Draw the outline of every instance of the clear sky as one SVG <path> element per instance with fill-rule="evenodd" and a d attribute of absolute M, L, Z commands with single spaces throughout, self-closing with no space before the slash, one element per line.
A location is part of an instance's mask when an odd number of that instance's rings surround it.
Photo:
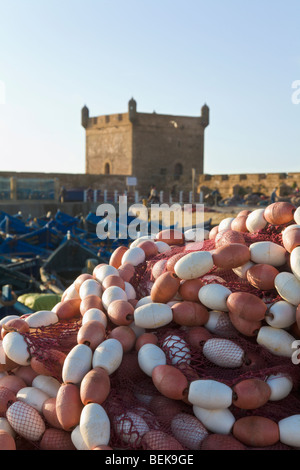
<path fill-rule="evenodd" d="M 86 103 L 92 116 L 123 112 L 127 112 L 128 102 L 131 97 L 136 98 L 138 111 L 177 115 L 198 116 L 203 103 L 209 104 L 211 121 L 205 135 L 205 172 L 213 174 L 227 173 L 300 172 L 300 91 L 294 104 L 292 84 L 300 78 L 300 0 L 48 0 L 0 0 L 0 170 L 85 173 L 85 133 L 80 124 L 81 109 Z"/>

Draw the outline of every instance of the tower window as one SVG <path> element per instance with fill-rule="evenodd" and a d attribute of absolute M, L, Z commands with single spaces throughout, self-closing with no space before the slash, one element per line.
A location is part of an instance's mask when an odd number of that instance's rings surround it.
<path fill-rule="evenodd" d="M 181 163 L 177 163 L 174 168 L 174 179 L 176 180 L 180 179 L 180 178 L 183 173 L 183 167 Z"/>
<path fill-rule="evenodd" d="M 110 164 L 108 163 L 105 164 L 104 173 L 107 175 L 111 173 Z"/>

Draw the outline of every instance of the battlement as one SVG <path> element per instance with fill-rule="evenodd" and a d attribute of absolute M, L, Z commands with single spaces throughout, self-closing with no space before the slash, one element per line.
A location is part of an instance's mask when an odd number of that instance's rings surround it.
<path fill-rule="evenodd" d="M 207 174 L 199 175 L 198 184 L 198 192 L 203 191 L 205 194 L 217 188 L 223 197 L 228 197 L 245 192 L 261 192 L 267 195 L 271 194 L 272 190 L 276 187 L 278 188 L 278 193 L 282 196 L 289 194 L 295 187 L 300 186 L 300 173 L 283 173 L 261 173 L 218 175 L 213 175 Z"/>
<path fill-rule="evenodd" d="M 107 127 L 112 127 L 116 126 L 127 125 L 130 123 L 129 118 L 129 114 L 127 113 L 119 113 L 117 114 L 103 115 L 95 117 L 89 117 L 86 129 L 102 128 Z"/>
<path fill-rule="evenodd" d="M 128 112 L 115 114 L 103 115 L 92 117 L 89 116 L 89 110 L 85 105 L 82 109 L 82 126 L 86 129 L 90 129 L 101 128 L 132 124 L 174 129 L 185 130 L 189 127 L 193 131 L 198 128 L 204 129 L 209 123 L 209 109 L 207 105 L 204 105 L 201 109 L 201 114 L 198 116 L 185 116 L 161 114 L 155 112 L 151 113 L 142 113 L 137 111 L 137 102 L 132 98 L 128 104 Z"/>
<path fill-rule="evenodd" d="M 136 113 L 136 118 L 133 125 L 151 127 L 165 129 L 170 129 L 175 130 L 179 132 L 184 130 L 188 132 L 189 130 L 192 132 L 203 130 L 203 128 L 201 116 L 193 117 L 174 115 L 157 114 L 156 111 L 152 113 Z"/>

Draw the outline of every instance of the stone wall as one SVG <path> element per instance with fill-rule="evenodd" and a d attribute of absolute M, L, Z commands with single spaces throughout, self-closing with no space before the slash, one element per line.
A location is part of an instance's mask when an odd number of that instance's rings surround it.
<path fill-rule="evenodd" d="M 86 129 L 86 174 L 105 174 L 107 164 L 109 169 L 108 173 L 115 175 L 132 175 L 132 125 L 127 114 L 119 114 L 115 115 L 101 116 L 93 118 L 89 118 L 88 125 Z"/>
<path fill-rule="evenodd" d="M 266 173 L 262 174 L 232 174 L 214 175 L 204 174 L 199 176 L 197 189 L 198 193 L 201 191 L 206 194 L 217 188 L 223 197 L 230 197 L 234 195 L 242 194 L 253 192 L 261 192 L 268 196 L 269 196 L 275 187 L 279 188 L 277 193 L 281 196 L 286 196 L 298 186 L 300 188 L 300 173 Z"/>
<path fill-rule="evenodd" d="M 300 173 L 269 173 L 265 174 L 251 174 L 213 175 L 205 174 L 201 175 L 197 174 L 196 189 L 199 194 L 201 190 L 205 195 L 217 187 L 223 197 L 229 197 L 240 192 L 245 193 L 259 191 L 269 196 L 274 187 L 278 187 L 278 195 L 283 196 L 288 195 L 296 186 L 300 186 Z M 124 192 L 126 188 L 126 175 L 107 175 L 85 174 L 47 173 L 5 172 L 0 172 L 0 177 L 9 179 L 11 184 L 12 194 L 16 185 L 17 178 L 28 179 L 54 180 L 56 189 L 56 201 L 58 196 L 61 187 L 64 186 L 67 190 L 92 188 L 92 189 Z M 167 194 L 169 190 L 162 175 L 156 175 L 158 176 L 154 181 L 157 185 L 157 190 L 163 190 Z M 192 188 L 192 176 L 187 173 L 185 178 L 186 186 L 189 192 Z M 175 195 L 181 190 L 186 191 L 183 182 L 183 176 L 177 181 L 177 189 Z M 141 188 L 136 188 L 139 192 L 141 196 L 148 194 L 149 190 L 148 184 Z M 9 203 L 9 201 L 1 201 L 2 206 Z"/>
<path fill-rule="evenodd" d="M 104 174 L 106 168 L 110 174 L 132 176 L 137 178 L 137 190 L 142 194 L 147 194 L 151 185 L 155 183 L 158 189 L 176 193 L 181 190 L 191 190 L 192 168 L 196 175 L 203 174 L 204 146 L 204 130 L 209 124 L 209 108 L 205 104 L 201 109 L 201 114 L 196 117 L 169 115 L 137 112 L 137 104 L 133 98 L 128 102 L 128 113 L 117 114 L 89 117 L 89 109 L 85 106 L 82 110 L 82 124 L 86 131 L 86 174 Z"/>
<path fill-rule="evenodd" d="M 150 114 L 138 113 L 133 128 L 133 174 L 138 178 L 138 186 L 140 190 L 153 184 L 156 184 L 157 188 L 171 191 L 173 188 L 175 191 L 182 190 L 191 189 L 191 184 L 192 168 L 194 168 L 199 176 L 203 171 L 203 147 L 204 129 L 201 124 L 201 117 L 186 117 Z"/>
<path fill-rule="evenodd" d="M 126 176 L 122 175 L 108 175 L 86 174 L 49 173 L 17 172 L 0 172 L 0 177 L 9 179 L 12 196 L 11 199 L 17 199 L 14 195 L 17 181 L 19 179 L 31 179 L 50 180 L 54 180 L 55 186 L 55 191 L 56 195 L 55 198 L 57 201 L 61 187 L 63 186 L 68 190 L 82 190 L 90 188 L 94 190 L 112 190 L 124 191 L 126 188 Z"/>

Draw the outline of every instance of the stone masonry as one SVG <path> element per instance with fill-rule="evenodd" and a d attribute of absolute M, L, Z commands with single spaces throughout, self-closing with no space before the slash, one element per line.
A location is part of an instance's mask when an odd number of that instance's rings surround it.
<path fill-rule="evenodd" d="M 202 107 L 200 116 L 196 117 L 165 115 L 154 113 L 141 113 L 137 111 L 137 105 L 135 100 L 131 99 L 128 104 L 128 113 L 89 117 L 89 109 L 85 106 L 82 110 L 82 125 L 86 131 L 86 174 L 93 174 L 106 175 L 108 185 L 111 175 L 123 175 L 137 177 L 137 189 L 143 191 L 154 183 L 158 188 L 170 191 L 192 190 L 192 170 L 196 178 L 203 173 L 204 163 L 204 132 L 209 123 L 209 109 L 206 104 Z"/>

